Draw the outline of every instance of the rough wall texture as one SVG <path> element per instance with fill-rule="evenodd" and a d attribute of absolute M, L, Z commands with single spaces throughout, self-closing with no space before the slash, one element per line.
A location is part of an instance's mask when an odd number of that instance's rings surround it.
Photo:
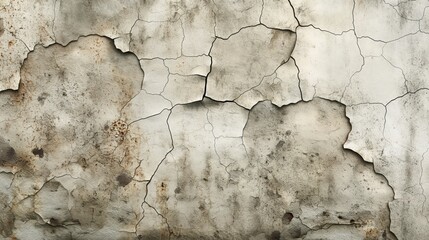
<path fill-rule="evenodd" d="M 110 0 L 0 0 L 0 239 L 40 240 L 45 239 L 304 239 L 378 239 L 429 239 L 429 206 L 426 195 L 429 190 L 429 22 L 429 0 L 206 0 L 202 1 Z"/>

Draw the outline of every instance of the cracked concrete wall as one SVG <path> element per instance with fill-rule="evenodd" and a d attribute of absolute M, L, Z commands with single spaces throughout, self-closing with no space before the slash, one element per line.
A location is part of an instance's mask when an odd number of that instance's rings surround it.
<path fill-rule="evenodd" d="M 429 0 L 247 0 L 162 1 L 148 0 L 36 0 L 0 0 L 0 239 L 270 239 L 366 239 L 429 239 L 429 208 L 426 195 L 429 189 L 429 72 L 428 68 Z"/>

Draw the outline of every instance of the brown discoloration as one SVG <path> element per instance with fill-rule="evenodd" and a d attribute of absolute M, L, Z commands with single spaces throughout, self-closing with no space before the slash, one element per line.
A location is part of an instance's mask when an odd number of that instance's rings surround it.
<path fill-rule="evenodd" d="M 123 141 L 127 132 L 128 128 L 127 124 L 125 121 L 121 120 L 116 120 L 111 124 L 110 129 L 108 126 L 108 131 L 111 135 L 112 134 L 121 142 Z"/>
<path fill-rule="evenodd" d="M 378 237 L 380 236 L 380 232 L 379 230 L 374 228 L 371 228 L 365 231 L 365 234 L 366 232 L 365 239 L 363 240 L 374 240 L 379 239 Z"/>
<path fill-rule="evenodd" d="M 167 215 L 169 210 L 167 202 L 169 200 L 168 187 L 166 182 L 162 181 L 158 183 L 157 182 L 156 191 L 156 202 L 159 204 L 160 208 L 160 213 L 163 215 Z"/>
<path fill-rule="evenodd" d="M 25 104 L 25 101 L 27 101 L 31 100 L 32 94 L 31 95 L 32 82 L 27 80 L 28 81 L 26 81 L 22 79 L 20 80 L 18 91 L 11 94 L 10 99 L 11 103 L 14 104 Z"/>

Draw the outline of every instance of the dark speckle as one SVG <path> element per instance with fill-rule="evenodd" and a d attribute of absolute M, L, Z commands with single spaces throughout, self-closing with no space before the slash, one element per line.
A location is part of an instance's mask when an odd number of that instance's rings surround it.
<path fill-rule="evenodd" d="M 44 156 L 44 152 L 43 148 L 37 148 L 37 147 L 33 149 L 32 152 L 34 155 L 40 157 L 38 158 L 43 158 Z"/>
<path fill-rule="evenodd" d="M 287 130 L 286 133 L 287 136 L 291 135 L 291 130 Z"/>
<path fill-rule="evenodd" d="M 179 194 L 181 192 L 181 188 L 179 187 L 177 187 L 174 192 L 177 194 Z"/>
<path fill-rule="evenodd" d="M 292 213 L 288 212 L 287 212 L 283 215 L 282 219 L 282 223 L 286 225 L 290 224 L 290 223 L 293 218 L 294 217 Z"/>
<path fill-rule="evenodd" d="M 124 187 L 129 184 L 132 180 L 132 179 L 133 178 L 128 175 L 124 173 L 121 174 L 116 177 L 117 182 L 118 180 L 119 186 Z"/>

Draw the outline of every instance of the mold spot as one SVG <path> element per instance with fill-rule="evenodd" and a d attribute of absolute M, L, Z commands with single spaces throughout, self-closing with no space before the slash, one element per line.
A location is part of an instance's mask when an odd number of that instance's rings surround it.
<path fill-rule="evenodd" d="M 14 149 L 15 148 L 10 147 L 6 152 L 6 157 L 9 159 L 14 159 L 16 155 L 16 153 Z"/>
<path fill-rule="evenodd" d="M 119 186 L 124 187 L 129 184 L 132 180 L 132 179 L 133 178 L 128 175 L 124 173 L 121 174 L 116 177 L 116 179 L 118 182 Z"/>
<path fill-rule="evenodd" d="M 126 122 L 122 120 L 115 120 L 107 130 L 108 131 L 116 138 L 121 142 L 122 141 L 123 141 L 128 130 L 128 127 Z M 106 126 L 105 129 L 106 131 Z"/>
<path fill-rule="evenodd" d="M 294 217 L 292 213 L 288 212 L 287 212 L 283 215 L 282 219 L 282 223 L 286 225 L 290 224 L 290 223 L 293 218 Z"/>
<path fill-rule="evenodd" d="M 37 147 L 33 149 L 32 152 L 34 155 L 40 157 L 38 158 L 43 158 L 44 156 L 44 152 L 43 148 L 39 148 Z"/>

